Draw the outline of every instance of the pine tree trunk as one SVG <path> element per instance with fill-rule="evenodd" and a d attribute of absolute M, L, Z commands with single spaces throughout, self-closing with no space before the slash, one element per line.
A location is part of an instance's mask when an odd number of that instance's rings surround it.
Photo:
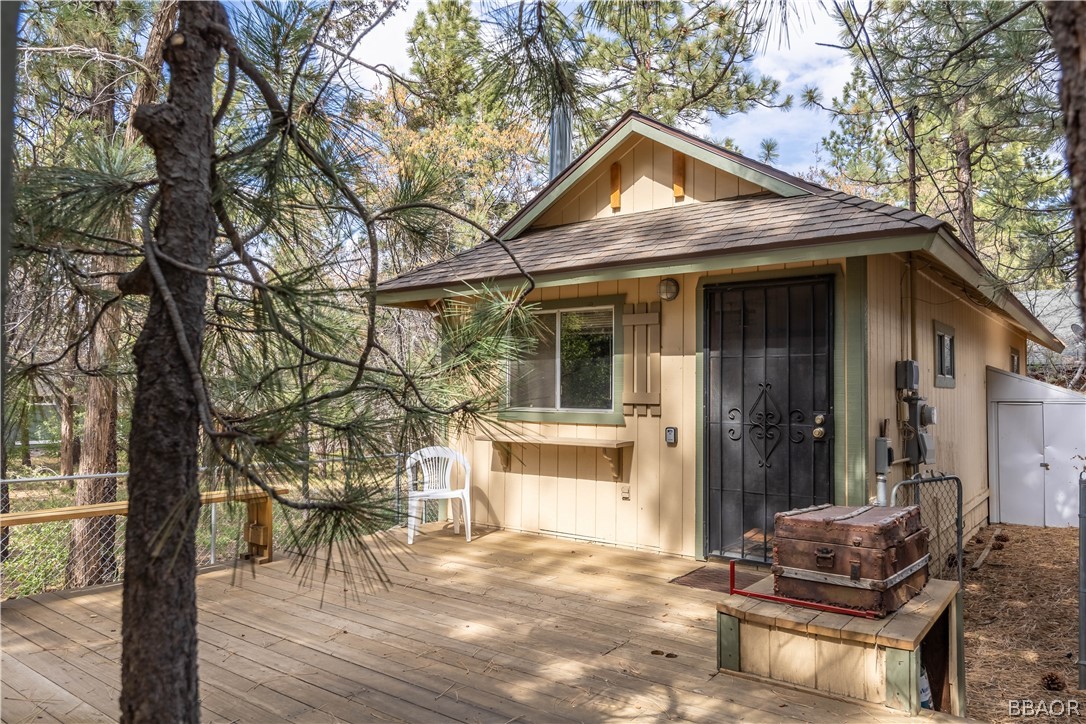
<path fill-rule="evenodd" d="M 953 140 L 955 152 L 955 167 L 958 201 L 958 217 L 959 231 L 965 244 L 971 249 L 976 250 L 974 202 L 973 196 L 974 192 L 972 156 L 972 149 L 968 132 L 956 125 L 953 131 Z M 966 100 L 962 99 L 956 105 L 959 118 L 963 117 L 967 110 Z"/>
<path fill-rule="evenodd" d="M 199 513 L 198 472 L 199 412 L 192 371 L 186 366 L 186 353 L 199 364 L 202 349 L 207 278 L 162 263 L 168 298 L 155 286 L 151 293 L 148 315 L 134 350 L 137 376 L 130 440 L 129 515 L 126 531 L 126 565 L 123 596 L 121 717 L 124 722 L 194 722 L 199 720 L 195 583 L 195 527 Z M 214 26 L 227 26 L 229 20 L 220 4 L 192 2 L 180 5 L 178 30 L 171 36 L 165 56 L 170 66 L 170 94 L 166 104 L 140 106 L 133 122 L 154 152 L 161 185 L 155 244 L 166 254 L 196 268 L 208 267 L 216 226 L 211 204 L 210 172 L 213 149 L 212 92 L 221 39 Z M 179 320 L 188 350 L 180 344 L 171 313 Z"/>
<path fill-rule="evenodd" d="M 1071 181 L 1071 203 L 1076 253 L 1075 277 L 1084 324 L 1086 324 L 1086 6 L 1076 2 L 1047 2 L 1046 7 L 1054 45 L 1062 67 L 1062 75 L 1060 92 L 1067 138 L 1067 152 Z"/>
<path fill-rule="evenodd" d="M 70 476 L 74 474 L 75 464 L 74 406 L 71 390 L 72 385 L 70 380 L 65 380 L 57 400 L 60 414 L 60 446 L 59 450 L 60 462 L 60 476 Z"/>
<path fill-rule="evenodd" d="M 79 466 L 81 475 L 117 472 L 117 414 L 118 402 L 116 382 L 108 373 L 89 377 Z M 112 517 L 73 520 L 67 573 L 68 587 L 82 587 L 110 582 L 117 578 L 118 568 L 115 551 L 117 520 Z M 122 321 L 119 309 L 114 307 L 103 314 L 92 335 L 88 359 L 91 369 L 108 368 L 117 354 L 116 341 L 120 335 Z M 177 2 L 168 0 L 160 5 L 148 37 L 145 64 L 157 70 L 166 40 L 173 28 Z M 94 97 L 102 99 L 92 109 L 91 115 L 105 133 L 112 134 L 115 126 L 115 78 L 108 72 L 95 90 Z M 116 501 L 117 495 L 116 479 L 93 479 L 77 481 L 75 504 L 86 505 Z M 96 263 L 96 271 L 105 279 L 114 280 L 128 269 L 124 258 L 105 256 Z M 133 109 L 153 99 L 157 90 L 157 77 L 145 77 L 132 98 Z M 108 0 L 102 0 L 94 6 L 97 13 L 112 17 L 115 6 Z M 117 230 L 118 238 L 131 240 L 131 225 L 126 219 Z M 135 129 L 130 123 L 125 134 L 126 145 L 139 140 Z M 108 39 L 102 39 L 102 50 L 112 52 Z"/>
<path fill-rule="evenodd" d="M 88 378 L 81 456 L 79 470 L 83 476 L 117 472 L 117 386 L 108 369 L 116 354 L 116 341 L 122 331 L 119 310 L 114 307 L 102 315 L 91 336 L 88 354 L 90 369 L 106 371 Z M 68 587 L 82 587 L 113 581 L 116 573 L 115 547 L 116 521 L 114 517 L 73 519 L 66 576 Z M 103 63 L 91 94 L 95 101 L 87 115 L 104 136 L 111 136 L 115 129 L 116 91 L 116 68 Z M 116 501 L 116 479 L 81 479 L 76 482 L 75 505 L 88 505 Z M 111 280 L 124 271 L 124 258 L 103 256 L 95 264 L 94 270 L 99 279 Z M 112 25 L 116 7 L 110 0 L 101 0 L 93 5 L 102 25 Z M 114 52 L 109 33 L 101 33 L 98 45 L 103 52 Z"/>

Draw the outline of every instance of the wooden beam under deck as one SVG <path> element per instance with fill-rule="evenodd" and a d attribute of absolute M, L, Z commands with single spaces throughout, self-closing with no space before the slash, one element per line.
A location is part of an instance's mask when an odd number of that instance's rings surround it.
<path fill-rule="evenodd" d="M 358 721 L 369 720 L 494 722 L 660 720 L 715 721 L 737 720 L 874 722 L 909 721 L 894 711 L 717 675 L 715 608 L 721 594 L 668 583 L 704 563 L 543 537 L 477 529 L 470 544 L 441 524 L 431 524 L 409 549 L 402 529 L 390 534 L 402 566 L 389 557 L 384 564 L 393 585 L 344 593 L 344 578 L 335 573 L 324 588 L 300 588 L 285 559 L 254 569 L 219 568 L 198 576 L 201 700 L 203 721 Z M 109 721 L 118 718 L 121 592 L 117 585 L 6 601 L 0 607 L 3 643 L 2 721 Z"/>

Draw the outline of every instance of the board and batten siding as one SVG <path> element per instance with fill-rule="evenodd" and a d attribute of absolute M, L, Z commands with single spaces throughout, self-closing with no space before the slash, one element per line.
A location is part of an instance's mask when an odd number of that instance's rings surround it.
<path fill-rule="evenodd" d="M 910 352 L 910 312 L 908 259 L 901 255 L 880 255 L 868 257 L 868 421 L 871 444 L 869 459 L 873 459 L 873 447 L 880 420 L 890 419 L 892 446 L 899 458 L 905 454 L 898 421 L 894 363 L 901 359 L 915 359 L 920 365 L 920 395 L 938 409 L 938 423 L 929 429 L 936 439 L 936 464 L 921 467 L 958 475 L 962 478 L 966 536 L 988 520 L 988 462 L 986 366 L 1008 369 L 1011 348 L 1025 350 L 1025 335 L 997 312 L 980 308 L 964 299 L 963 293 L 935 271 L 930 261 L 916 256 L 916 351 Z M 935 321 L 955 329 L 955 387 L 935 388 Z M 904 466 L 894 466 L 890 485 L 903 479 Z"/>
<path fill-rule="evenodd" d="M 703 202 L 763 192 L 762 187 L 690 157 L 685 157 L 684 197 L 676 199 L 674 193 L 674 152 L 670 147 L 639 135 L 634 135 L 621 144 L 534 222 L 530 228 L 542 228 L 623 214 L 665 208 L 686 203 Z M 617 162 L 621 168 L 621 204 L 618 210 L 611 209 L 611 165 Z"/>
<path fill-rule="evenodd" d="M 509 470 L 505 471 L 493 443 L 465 433 L 454 444 L 471 459 L 473 470 L 473 522 L 483 525 L 695 557 L 701 550 L 697 537 L 701 529 L 697 483 L 700 446 L 698 439 L 700 403 L 703 394 L 697 372 L 700 337 L 698 330 L 699 280 L 721 281 L 733 276 L 737 281 L 825 273 L 844 268 L 843 259 L 674 275 L 681 287 L 678 299 L 661 303 L 657 293 L 660 276 L 535 289 L 530 301 L 574 300 L 623 295 L 627 304 L 660 302 L 661 398 L 660 415 L 625 415 L 621 425 L 596 425 L 559 422 L 506 422 L 509 433 L 533 437 L 617 439 L 634 440 L 634 447 L 623 450 L 623 480 L 614 482 L 610 465 L 598 448 L 527 444 L 512 444 Z M 678 427 L 678 444 L 670 447 L 664 441 L 664 428 Z M 838 415 L 838 430 L 844 434 L 846 413 Z M 844 283 L 837 283 L 838 294 L 844 294 Z"/>

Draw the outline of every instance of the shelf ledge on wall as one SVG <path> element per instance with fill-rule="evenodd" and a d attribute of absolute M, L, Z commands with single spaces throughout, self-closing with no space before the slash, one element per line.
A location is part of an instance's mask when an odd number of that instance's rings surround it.
<path fill-rule="evenodd" d="M 634 446 L 634 440 L 567 437 L 558 437 L 548 438 L 535 436 L 494 433 L 476 436 L 476 440 L 493 442 L 504 471 L 508 472 L 512 456 L 511 445 L 543 445 L 594 448 L 598 448 L 610 465 L 613 481 L 620 482 L 623 476 L 623 459 L 622 450 Z"/>

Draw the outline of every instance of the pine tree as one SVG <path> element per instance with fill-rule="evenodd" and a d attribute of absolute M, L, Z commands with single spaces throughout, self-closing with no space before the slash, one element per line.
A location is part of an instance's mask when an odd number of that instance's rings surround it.
<path fill-rule="evenodd" d="M 630 108 L 671 124 L 696 128 L 714 118 L 745 112 L 760 106 L 789 108 L 793 99 L 780 96 L 780 82 L 753 71 L 752 60 L 771 27 L 764 5 L 755 2 L 721 3 L 703 0 L 694 3 L 604 0 L 594 0 L 571 6 L 540 0 L 495 10 L 492 18 L 500 30 L 485 46 L 488 53 L 483 74 L 495 94 L 526 105 L 540 122 L 547 124 L 555 108 L 572 108 L 582 144 L 596 138 Z"/>
<path fill-rule="evenodd" d="M 81 154 L 57 154 L 21 168 L 15 243 L 20 268 L 52 264 L 51 293 L 62 298 L 83 296 L 82 280 L 102 255 L 125 259 L 130 270 L 115 278 L 122 295 L 109 300 L 143 319 L 135 349 L 136 381 L 129 446 L 129 517 L 126 525 L 121 713 L 125 721 L 193 721 L 198 717 L 194 585 L 194 539 L 203 461 L 225 469 L 213 482 L 262 488 L 295 515 L 290 541 L 302 580 L 312 580 L 324 560 L 383 579 L 368 536 L 391 526 L 395 516 L 380 454 L 438 440 L 451 427 L 472 424 L 493 413 L 504 382 L 502 361 L 521 353 L 533 321 L 520 304 L 532 283 L 507 293 L 486 290 L 441 314 L 445 343 L 441 350 L 387 339 L 390 313 L 377 309 L 374 289 L 399 238 L 426 243 L 436 218 L 471 219 L 429 198 L 434 186 L 415 173 L 387 185 L 371 128 L 357 123 L 359 107 L 372 100 L 366 89 L 341 70 L 347 51 L 381 22 L 389 10 L 290 5 L 235 7 L 229 16 L 219 3 L 180 3 L 178 24 L 165 46 L 170 88 L 165 103 L 139 105 L 133 121 L 154 157 L 154 172 L 113 144 L 105 156 L 117 163 L 93 165 Z M 350 465 L 349 472 L 314 478 L 302 453 L 315 449 L 339 453 Z M 78 125 L 67 116 L 63 86 L 57 88 L 57 113 L 38 116 L 56 139 Z M 136 208 L 135 242 L 122 238 L 109 220 Z M 80 341 L 35 364 L 62 363 L 82 353 Z M 88 340 L 102 315 L 90 313 L 77 339 Z M 315 53 L 318 43 L 337 52 Z"/>
<path fill-rule="evenodd" d="M 862 14 L 854 5 L 836 6 L 844 38 L 867 88 L 860 87 L 855 74 L 849 92 L 863 91 L 866 108 L 850 108 L 847 97 L 835 110 L 839 127 L 824 143 L 834 165 L 863 185 L 879 188 L 897 181 L 903 189 L 908 182 L 906 116 L 915 108 L 920 210 L 949 221 L 992 269 L 1010 283 L 1040 285 L 1058 283 L 1071 265 L 1067 217 L 1068 184 L 1059 155 L 1062 127 L 1056 92 L 1057 75 L 1054 51 L 1040 7 L 1028 2 L 911 3 L 892 1 L 878 3 Z M 875 129 L 887 144 L 868 144 Z M 806 101 L 818 103 L 817 94 L 810 94 Z M 902 190 L 890 194 L 904 199 Z"/>
<path fill-rule="evenodd" d="M 1048 2 L 1045 7 L 1049 14 L 1052 36 L 1062 70 L 1060 97 L 1066 132 L 1066 152 L 1072 184 L 1071 199 L 1076 257 L 1074 279 L 1077 285 L 1079 306 L 1083 314 L 1083 323 L 1086 324 L 1086 194 L 1083 190 L 1086 179 L 1086 138 L 1083 127 L 1083 119 L 1086 115 L 1086 69 L 1083 62 L 1086 52 L 1083 40 L 1086 35 L 1086 8 L 1076 3 Z M 1080 679 L 1080 686 L 1086 684 Z"/>
<path fill-rule="evenodd" d="M 599 133 L 627 110 L 633 108 L 668 124 L 699 125 L 713 116 L 724 117 L 760 106 L 789 106 L 791 98 L 779 99 L 780 82 L 755 73 L 750 65 L 770 23 L 756 3 L 721 4 L 710 0 L 684 3 L 673 0 L 657 2 L 620 2 L 597 0 L 580 5 L 574 16 L 585 37 L 585 51 L 580 61 L 581 71 L 589 77 L 586 114 Z"/>

